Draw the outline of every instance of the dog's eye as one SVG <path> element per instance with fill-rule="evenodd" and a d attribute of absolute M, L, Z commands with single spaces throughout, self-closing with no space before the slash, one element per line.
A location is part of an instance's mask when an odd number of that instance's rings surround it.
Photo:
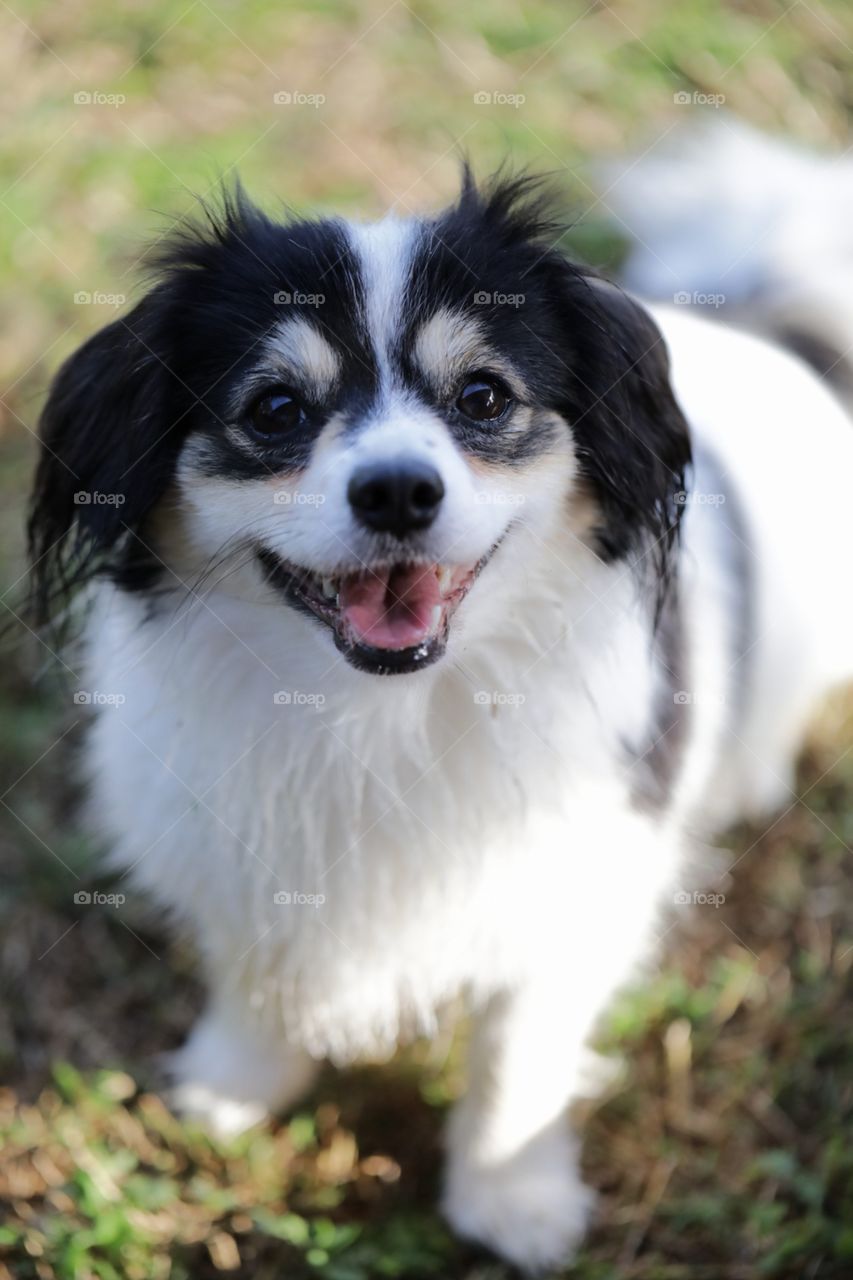
<path fill-rule="evenodd" d="M 305 410 L 296 396 L 291 392 L 283 388 L 265 394 L 255 402 L 249 413 L 249 421 L 254 432 L 265 438 L 270 438 L 287 432 L 300 425 L 305 417 Z"/>
<path fill-rule="evenodd" d="M 470 419 L 477 421 L 486 421 L 496 419 L 504 413 L 510 401 L 509 393 L 501 384 L 496 381 L 482 377 L 474 377 L 466 383 L 456 402 L 457 409 Z"/>

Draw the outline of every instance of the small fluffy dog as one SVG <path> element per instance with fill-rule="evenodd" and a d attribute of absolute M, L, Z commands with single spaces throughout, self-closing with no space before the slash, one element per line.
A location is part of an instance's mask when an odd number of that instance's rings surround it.
<path fill-rule="evenodd" d="M 324 1057 L 342 1063 L 434 1029 L 441 1007 L 463 998 L 473 1017 L 469 1089 L 450 1119 L 444 1210 L 455 1229 L 533 1271 L 566 1258 L 580 1238 L 592 1207 L 565 1112 L 583 1077 L 586 1041 L 602 1009 L 654 946 L 661 910 L 700 886 L 686 860 L 691 841 L 786 800 L 797 743 L 815 699 L 853 670 L 853 607 L 836 568 L 852 537 L 853 430 L 837 402 L 801 363 L 757 339 L 674 312 L 650 311 L 551 247 L 555 234 L 526 178 L 480 188 L 467 177 L 457 204 L 435 217 L 355 224 L 340 220 L 273 222 L 239 194 L 200 228 L 184 230 L 159 252 L 157 283 L 135 308 L 90 339 L 59 371 L 45 410 L 30 537 L 42 612 L 73 583 L 90 580 L 85 663 L 96 715 L 88 743 L 89 810 L 113 860 L 199 945 L 210 1005 L 176 1060 L 180 1106 L 231 1133 L 299 1100 Z"/>

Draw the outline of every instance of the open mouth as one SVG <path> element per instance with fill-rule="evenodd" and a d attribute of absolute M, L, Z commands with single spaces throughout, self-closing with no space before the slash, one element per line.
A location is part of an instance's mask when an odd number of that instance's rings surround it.
<path fill-rule="evenodd" d="M 283 560 L 266 548 L 259 548 L 257 554 L 269 582 L 285 595 L 288 602 L 319 619 L 331 628 L 337 646 L 354 667 L 377 674 L 397 674 L 423 669 L 442 655 L 445 650 L 450 620 L 492 554 L 492 550 L 472 567 L 445 566 L 433 563 L 401 563 L 379 564 L 351 573 L 322 576 Z"/>

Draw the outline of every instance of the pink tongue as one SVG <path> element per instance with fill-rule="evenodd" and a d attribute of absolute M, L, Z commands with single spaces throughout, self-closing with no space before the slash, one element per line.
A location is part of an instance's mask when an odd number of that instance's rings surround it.
<path fill-rule="evenodd" d="M 418 645 L 434 631 L 433 619 L 435 607 L 441 605 L 441 595 L 434 567 L 421 565 L 414 567 L 397 567 L 390 570 L 371 571 L 364 576 L 343 579 L 339 594 L 341 613 L 358 641 L 379 649 L 400 650 Z"/>

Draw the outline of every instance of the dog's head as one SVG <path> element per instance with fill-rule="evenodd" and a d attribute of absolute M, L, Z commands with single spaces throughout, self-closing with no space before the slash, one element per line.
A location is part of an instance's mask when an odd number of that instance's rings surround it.
<path fill-rule="evenodd" d="M 335 220 L 274 223 L 238 194 L 208 226 L 179 233 L 158 256 L 159 281 L 134 310 L 91 338 L 60 370 L 46 406 L 30 533 L 37 587 L 44 603 L 54 583 L 93 566 L 111 572 L 126 590 L 152 590 L 171 558 L 157 535 L 157 510 L 178 509 L 199 566 L 232 553 L 255 575 L 257 590 L 305 616 L 299 625 L 323 632 L 357 668 L 383 673 L 415 671 L 442 656 L 457 609 L 474 610 L 477 593 L 501 591 L 498 563 L 518 530 L 541 539 L 563 521 L 603 559 L 646 561 L 658 585 L 665 580 L 689 449 L 687 429 L 670 390 L 663 340 L 643 308 L 551 247 L 555 233 L 524 178 L 478 190 L 467 176 L 458 203 L 434 219 L 387 220 L 366 227 Z"/>

